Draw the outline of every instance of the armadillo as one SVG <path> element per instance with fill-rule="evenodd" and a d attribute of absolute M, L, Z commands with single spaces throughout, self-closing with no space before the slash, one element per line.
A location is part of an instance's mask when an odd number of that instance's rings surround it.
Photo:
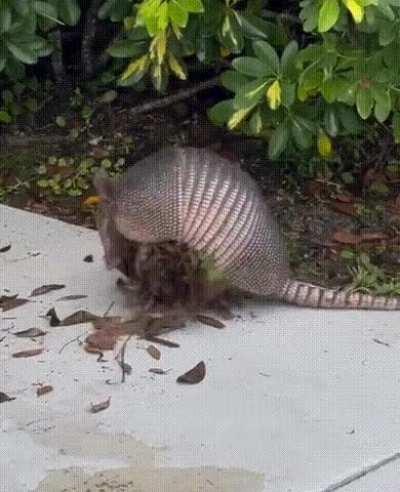
<path fill-rule="evenodd" d="M 389 310 L 400 309 L 400 297 L 388 297 L 363 294 L 348 290 L 327 288 L 293 279 L 288 264 L 288 255 L 277 224 L 256 182 L 235 163 L 206 148 L 176 147 L 170 145 L 131 166 L 126 173 L 115 179 L 100 174 L 95 177 L 94 183 L 98 193 L 102 199 L 99 232 L 104 246 L 107 268 L 124 268 L 129 242 L 148 243 L 175 241 L 211 258 L 215 265 L 232 286 L 256 295 L 285 301 L 295 305 L 319 308 L 335 308 Z"/>

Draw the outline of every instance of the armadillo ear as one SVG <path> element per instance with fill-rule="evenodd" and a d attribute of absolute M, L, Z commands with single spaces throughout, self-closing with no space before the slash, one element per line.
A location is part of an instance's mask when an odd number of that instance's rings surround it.
<path fill-rule="evenodd" d="M 114 185 L 113 179 L 109 177 L 104 169 L 100 169 L 93 177 L 93 184 L 97 192 L 102 198 L 110 200 L 113 197 Z"/>

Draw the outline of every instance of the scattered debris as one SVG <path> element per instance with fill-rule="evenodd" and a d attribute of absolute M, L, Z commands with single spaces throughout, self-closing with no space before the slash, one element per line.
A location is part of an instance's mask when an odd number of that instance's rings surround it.
<path fill-rule="evenodd" d="M 124 374 L 126 374 L 130 375 L 132 372 L 132 366 L 124 361 L 119 360 L 117 361 L 122 370 Z"/>
<path fill-rule="evenodd" d="M 53 391 L 53 386 L 49 385 L 43 385 L 38 388 L 36 393 L 38 397 Z"/>
<path fill-rule="evenodd" d="M 14 336 L 25 338 L 23 337 L 32 338 L 42 336 L 44 336 L 47 332 L 41 330 L 41 329 L 34 327 L 31 328 L 13 333 Z"/>
<path fill-rule="evenodd" d="M 11 244 L 10 244 L 8 245 L 7 245 L 3 247 L 0 248 L 0 253 L 3 253 L 9 251 L 11 248 Z"/>
<path fill-rule="evenodd" d="M 0 296 L 0 309 L 1 307 L 3 312 L 16 308 L 23 305 L 24 304 L 30 302 L 28 299 L 20 298 L 18 298 L 18 294 L 10 296 L 6 296 L 4 295 Z"/>
<path fill-rule="evenodd" d="M 390 347 L 390 344 L 386 342 L 384 342 L 376 338 L 373 338 L 373 340 L 375 343 L 389 347 Z"/>
<path fill-rule="evenodd" d="M 104 401 L 97 404 L 95 404 L 91 403 L 90 412 L 93 413 L 97 413 L 106 409 L 110 406 L 111 397 L 108 398 L 108 399 Z"/>
<path fill-rule="evenodd" d="M 36 349 L 31 349 L 17 352 L 13 354 L 12 353 L 12 357 L 17 358 L 25 358 L 34 356 L 38 355 L 42 353 L 44 349 L 42 348 L 38 348 Z"/>
<path fill-rule="evenodd" d="M 192 384 L 196 384 L 200 382 L 204 379 L 206 372 L 206 368 L 205 364 L 202 360 L 194 367 L 182 375 L 177 378 L 177 382 L 179 383 Z"/>
<path fill-rule="evenodd" d="M 30 293 L 30 297 L 37 296 L 45 294 L 54 290 L 57 290 L 65 288 L 65 284 L 47 284 L 49 285 L 44 285 L 33 290 L 31 294 Z"/>
<path fill-rule="evenodd" d="M 86 344 L 96 349 L 101 351 L 106 350 L 113 350 L 116 344 L 117 339 L 119 334 L 112 333 L 105 329 L 103 330 L 99 330 L 88 335 L 85 340 Z"/>
<path fill-rule="evenodd" d="M 86 295 L 66 295 L 68 296 L 64 296 L 57 299 L 56 301 L 66 301 L 77 300 L 89 297 Z"/>
<path fill-rule="evenodd" d="M 181 346 L 177 343 L 157 336 L 151 335 L 147 335 L 149 336 L 145 336 L 145 339 L 154 343 L 158 343 L 158 344 L 173 348 L 178 348 Z"/>
<path fill-rule="evenodd" d="M 349 231 L 343 230 L 337 230 L 333 235 L 333 239 L 337 242 L 348 245 L 358 245 L 362 243 L 369 242 L 381 242 L 389 239 L 387 234 L 376 232 L 378 233 L 366 233 L 368 232 L 353 233 Z"/>
<path fill-rule="evenodd" d="M 214 318 L 205 315 L 199 314 L 197 314 L 196 317 L 197 321 L 198 321 L 203 324 L 214 327 L 220 329 L 225 328 L 226 325 L 220 321 Z"/>
<path fill-rule="evenodd" d="M 65 318 L 60 322 L 61 326 L 68 326 L 77 324 L 86 323 L 99 320 L 101 317 L 84 310 L 80 310 L 76 312 Z"/>
<path fill-rule="evenodd" d="M 0 391 L 0 403 L 6 402 L 8 401 L 12 401 L 16 399 L 15 397 L 11 397 L 9 396 L 5 393 Z"/>
<path fill-rule="evenodd" d="M 46 313 L 46 317 L 50 317 L 50 319 L 49 323 L 51 327 L 55 327 L 60 325 L 61 322 L 54 308 L 52 308 Z"/>
<path fill-rule="evenodd" d="M 160 375 L 164 375 L 168 374 L 169 371 L 170 373 L 170 369 L 166 370 L 165 370 L 158 368 L 151 368 L 150 367 L 149 372 Z"/>
<path fill-rule="evenodd" d="M 153 345 L 149 345 L 146 349 L 150 356 L 157 360 L 160 360 L 161 356 L 161 352 Z"/>

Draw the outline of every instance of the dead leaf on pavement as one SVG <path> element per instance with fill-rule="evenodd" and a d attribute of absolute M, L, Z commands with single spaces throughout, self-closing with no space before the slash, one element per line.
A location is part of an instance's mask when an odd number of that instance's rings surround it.
<path fill-rule="evenodd" d="M 30 297 L 37 296 L 45 294 L 54 290 L 58 290 L 66 287 L 65 286 L 64 284 L 47 284 L 49 285 L 44 285 L 35 289 L 31 292 Z"/>
<path fill-rule="evenodd" d="M 17 336 L 18 337 L 22 337 L 32 338 L 40 336 L 44 336 L 47 332 L 43 331 L 38 328 L 34 327 L 31 328 L 13 333 L 13 335 Z"/>
<path fill-rule="evenodd" d="M 146 349 L 150 356 L 157 360 L 160 360 L 161 356 L 161 352 L 153 345 L 149 345 Z"/>
<path fill-rule="evenodd" d="M 58 301 L 66 301 L 77 300 L 89 297 L 86 295 L 68 295 L 59 298 L 55 300 Z"/>
<path fill-rule="evenodd" d="M 50 319 L 49 323 L 51 327 L 59 326 L 61 322 L 54 308 L 52 308 L 46 313 L 46 317 L 50 317 Z"/>
<path fill-rule="evenodd" d="M 39 348 L 37 349 L 33 349 L 16 352 L 17 353 L 12 354 L 12 357 L 17 358 L 25 358 L 34 356 L 38 355 L 42 353 L 44 349 L 43 348 Z"/>
<path fill-rule="evenodd" d="M 108 399 L 104 401 L 97 404 L 95 404 L 91 403 L 90 412 L 93 413 L 97 413 L 106 409 L 110 406 L 110 402 L 111 398 L 110 396 Z"/>
<path fill-rule="evenodd" d="M 30 302 L 28 299 L 20 298 L 18 298 L 18 294 L 11 296 L 0 296 L 0 308 L 1 306 L 3 312 L 16 308 L 23 305 L 24 304 Z"/>
<path fill-rule="evenodd" d="M 3 253 L 9 251 L 11 248 L 11 244 L 10 244 L 8 245 L 7 245 L 3 247 L 0 248 L 0 253 Z"/>
<path fill-rule="evenodd" d="M 12 401 L 16 399 L 15 397 L 10 397 L 6 394 L 5 393 L 0 391 L 0 403 L 6 402 L 8 401 Z"/>
<path fill-rule="evenodd" d="M 178 343 L 159 337 L 151 335 L 147 335 L 149 336 L 145 336 L 145 339 L 154 343 L 158 343 L 158 344 L 166 346 L 172 348 L 179 348 L 180 346 Z"/>
<path fill-rule="evenodd" d="M 192 384 L 196 384 L 200 382 L 204 379 L 206 373 L 206 369 L 205 365 L 203 361 L 201 361 L 194 367 L 182 375 L 177 378 L 177 382 L 179 383 Z"/>
<path fill-rule="evenodd" d="M 68 326 L 77 324 L 90 322 L 98 320 L 102 318 L 99 316 L 83 310 L 80 310 L 63 319 L 60 323 L 61 326 Z"/>
<path fill-rule="evenodd" d="M 196 319 L 201 323 L 210 326 L 220 329 L 225 328 L 226 325 L 220 321 L 214 318 L 204 315 L 200 314 L 196 314 Z"/>
<path fill-rule="evenodd" d="M 50 385 L 45 385 L 40 387 L 39 387 L 36 392 L 37 396 L 41 396 L 45 394 L 53 391 L 53 387 Z"/>
<path fill-rule="evenodd" d="M 165 370 L 157 368 L 151 368 L 150 367 L 149 372 L 160 375 L 166 375 L 169 371 L 170 370 Z"/>

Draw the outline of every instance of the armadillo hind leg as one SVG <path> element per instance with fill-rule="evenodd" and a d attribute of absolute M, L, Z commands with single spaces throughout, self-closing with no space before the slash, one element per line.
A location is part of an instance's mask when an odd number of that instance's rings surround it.
<path fill-rule="evenodd" d="M 295 280 L 288 280 L 284 285 L 279 297 L 289 303 L 305 307 L 337 309 L 355 309 L 378 310 L 400 310 L 400 297 L 393 297 L 377 296 L 355 292 L 348 290 L 327 288 Z"/>

